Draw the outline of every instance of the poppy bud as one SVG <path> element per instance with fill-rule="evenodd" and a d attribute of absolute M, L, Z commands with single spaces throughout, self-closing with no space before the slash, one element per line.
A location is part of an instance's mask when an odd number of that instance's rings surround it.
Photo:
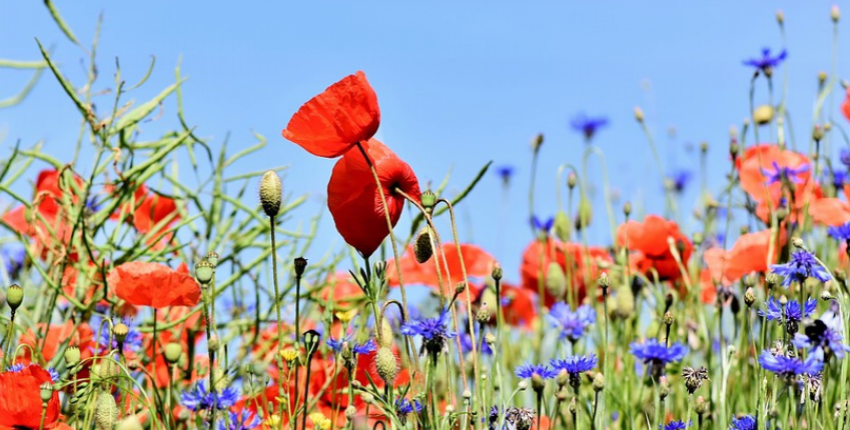
<path fill-rule="evenodd" d="M 117 423 L 115 430 L 143 430 L 143 427 L 139 419 L 134 415 L 130 415 Z"/>
<path fill-rule="evenodd" d="M 560 210 L 555 214 L 554 224 L 554 228 L 556 236 L 563 242 L 568 242 L 570 238 L 570 229 L 569 220 L 567 215 L 564 211 Z"/>
<path fill-rule="evenodd" d="M 756 299 L 754 291 L 752 287 L 748 287 L 744 295 L 744 300 L 747 307 L 750 307 L 755 303 Z"/>
<path fill-rule="evenodd" d="M 375 356 L 375 364 L 377 372 L 386 385 L 391 386 L 393 385 L 398 374 L 398 363 L 395 355 L 390 348 L 384 347 L 380 347 Z"/>
<path fill-rule="evenodd" d="M 542 144 L 544 140 L 544 136 L 541 132 L 533 138 L 531 142 L 531 146 L 534 152 L 537 152 L 542 145 Z"/>
<path fill-rule="evenodd" d="M 308 260 L 302 257 L 298 257 L 294 259 L 294 267 L 295 273 L 297 277 L 301 277 L 304 273 L 307 266 Z"/>
<path fill-rule="evenodd" d="M 605 386 L 605 378 L 603 374 L 599 372 L 597 372 L 594 376 L 592 385 L 595 392 L 599 392 L 603 390 Z"/>
<path fill-rule="evenodd" d="M 81 357 L 81 353 L 78 347 L 74 346 L 70 346 L 66 348 L 64 354 L 64 358 L 68 367 L 72 367 L 80 361 Z"/>
<path fill-rule="evenodd" d="M 203 260 L 195 265 L 195 276 L 198 282 L 203 286 L 208 286 L 211 281 L 214 269 L 212 265 L 205 260 Z"/>
<path fill-rule="evenodd" d="M 182 346 L 178 343 L 174 342 L 170 342 L 165 346 L 164 351 L 164 357 L 166 361 L 170 364 L 174 364 L 178 362 L 183 352 Z"/>
<path fill-rule="evenodd" d="M 823 128 L 819 125 L 815 125 L 813 128 L 812 134 L 812 138 L 815 142 L 819 142 L 823 139 L 824 135 L 824 133 Z"/>
<path fill-rule="evenodd" d="M 49 402 L 52 398 L 54 391 L 53 385 L 49 382 L 44 382 L 40 387 L 40 396 L 41 400 L 45 403 Z"/>
<path fill-rule="evenodd" d="M 276 217 L 280 209 L 282 197 L 282 184 L 279 176 L 273 171 L 269 170 L 264 173 L 260 182 L 259 195 L 261 204 L 265 214 L 271 218 Z"/>
<path fill-rule="evenodd" d="M 118 323 L 113 326 L 112 331 L 113 335 L 114 335 L 117 342 L 122 343 L 124 342 L 129 332 L 129 328 L 126 324 L 122 323 Z"/>
<path fill-rule="evenodd" d="M 830 16 L 833 22 L 836 23 L 839 21 L 840 17 L 840 10 L 838 6 L 839 5 L 833 5 L 830 12 Z"/>
<path fill-rule="evenodd" d="M 414 253 L 416 261 L 420 264 L 427 262 L 433 254 L 433 249 L 431 241 L 431 237 L 428 228 L 424 228 L 417 237 L 414 246 Z"/>
<path fill-rule="evenodd" d="M 13 312 L 21 305 L 24 297 L 24 292 L 22 288 L 17 284 L 12 284 L 7 288 L 6 295 L 6 300 Z"/>
<path fill-rule="evenodd" d="M 634 116 L 637 122 L 642 123 L 644 120 L 644 114 L 641 108 L 639 107 L 635 107 L 634 110 Z"/>
<path fill-rule="evenodd" d="M 592 207 L 590 203 L 589 199 L 583 197 L 580 199 L 578 212 L 575 225 L 576 230 L 582 230 L 586 228 L 590 225 L 592 217 Z"/>
<path fill-rule="evenodd" d="M 777 10 L 776 15 L 777 24 L 782 25 L 784 24 L 784 12 L 781 10 Z"/>
<path fill-rule="evenodd" d="M 623 206 L 623 212 L 626 217 L 629 217 L 632 212 L 632 204 L 629 202 L 625 202 Z"/>
<path fill-rule="evenodd" d="M 764 125 L 769 123 L 773 120 L 774 114 L 774 108 L 770 105 L 760 105 L 754 110 L 752 114 L 754 122 L 758 125 Z"/>
<path fill-rule="evenodd" d="M 428 190 L 423 192 L 420 198 L 420 201 L 424 209 L 430 211 L 434 207 L 436 203 L 437 197 L 432 191 Z"/>
<path fill-rule="evenodd" d="M 572 190 L 576 185 L 577 183 L 577 177 L 574 172 L 570 172 L 568 175 L 567 180 L 567 184 L 568 188 Z"/>
<path fill-rule="evenodd" d="M 497 281 L 501 280 L 503 276 L 503 271 L 501 265 L 497 262 L 496 261 L 492 270 L 491 275 L 492 278 Z"/>
<path fill-rule="evenodd" d="M 389 348 L 392 346 L 393 334 L 392 325 L 391 327 L 390 323 L 387 318 L 381 318 L 381 329 L 380 334 L 377 338 L 378 343 L 380 347 Z"/>
<path fill-rule="evenodd" d="M 546 274 L 545 282 L 546 290 L 551 296 L 558 297 L 562 296 L 566 288 L 567 279 L 562 267 L 555 261 L 549 263 Z"/>
<path fill-rule="evenodd" d="M 217 267 L 219 256 L 216 252 L 211 251 L 207 254 L 206 259 L 212 266 L 213 268 Z"/>
<path fill-rule="evenodd" d="M 96 401 L 96 406 L 94 420 L 98 430 L 113 430 L 118 417 L 118 409 L 113 395 L 104 391 L 99 394 Z"/>

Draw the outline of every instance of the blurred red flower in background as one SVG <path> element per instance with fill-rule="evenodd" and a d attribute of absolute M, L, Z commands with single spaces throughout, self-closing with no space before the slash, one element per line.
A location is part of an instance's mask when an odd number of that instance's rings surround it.
<path fill-rule="evenodd" d="M 149 306 L 155 308 L 161 308 L 171 306 L 194 306 L 199 302 L 201 294 L 200 287 L 194 278 L 190 274 L 184 262 L 176 271 L 163 264 L 143 262 L 129 262 L 116 267 L 111 271 L 107 278 L 107 282 L 120 298 L 136 306 Z"/>
<path fill-rule="evenodd" d="M 653 279 L 652 269 L 657 273 L 659 280 L 677 281 L 681 278 L 682 274 L 678 264 L 672 252 L 668 240 L 672 239 L 684 266 L 688 261 L 693 249 L 692 243 L 680 230 L 676 223 L 655 215 L 647 215 L 642 223 L 635 221 L 631 221 L 619 227 L 617 233 L 617 243 L 621 246 L 627 246 L 630 251 L 634 251 L 630 256 L 630 264 L 646 275 L 649 279 Z"/>
<path fill-rule="evenodd" d="M 337 229 L 347 243 L 356 249 L 365 257 L 369 257 L 380 245 L 389 232 L 380 196 L 369 166 L 358 148 L 352 148 L 335 164 L 328 186 L 328 205 Z M 398 222 L 406 199 L 394 189 L 398 188 L 418 202 L 421 194 L 416 176 L 411 167 L 381 142 L 372 139 L 362 145 L 377 171 L 393 226 Z"/>
<path fill-rule="evenodd" d="M 63 244 L 68 242 L 71 231 L 71 227 L 64 218 L 62 211 L 62 201 L 63 195 L 67 195 L 72 203 L 78 203 L 79 197 L 71 185 L 60 181 L 60 171 L 53 169 L 40 171 L 36 181 L 33 205 L 36 211 L 28 217 L 26 211 L 26 207 L 22 205 L 2 215 L 1 220 L 17 233 L 34 238 L 48 249 L 53 242 L 53 237 L 50 233 L 51 229 L 56 237 Z M 74 174 L 73 179 L 77 186 L 82 188 L 83 180 Z M 43 221 L 38 216 L 42 217 Z"/>
<path fill-rule="evenodd" d="M 374 136 L 380 124 L 380 111 L 376 95 L 362 71 L 358 71 L 356 74 L 347 76 L 304 104 L 292 117 L 282 133 L 283 137 L 297 144 L 312 154 L 321 157 L 334 158 L 342 155 L 358 142 L 365 142 Z"/>
<path fill-rule="evenodd" d="M 45 362 L 52 360 L 59 350 L 60 345 L 67 341 L 69 347 L 72 346 L 79 348 L 82 360 L 91 357 L 94 351 L 95 345 L 92 329 L 87 322 L 83 322 L 78 325 L 69 320 L 63 324 L 47 325 L 42 323 L 38 324 L 36 330 L 30 329 L 24 334 L 20 336 L 19 344 L 31 346 L 35 351 L 39 351 L 41 359 Z M 25 360 L 31 360 L 30 348 L 24 348 L 23 352 Z M 41 337 L 36 334 L 38 330 L 47 330 Z"/>
<path fill-rule="evenodd" d="M 436 265 L 439 261 L 439 268 L 446 296 L 451 298 L 457 285 L 464 281 L 460 258 L 462 256 L 468 278 L 484 279 L 490 276 L 496 263 L 496 259 L 482 248 L 471 244 L 460 244 L 460 255 L 455 243 L 444 243 L 434 254 L 431 259 L 421 264 L 416 261 L 413 244 L 409 246 L 407 251 L 400 259 L 400 267 L 405 284 L 419 284 L 428 286 L 439 292 L 439 282 Z M 389 286 L 398 286 L 399 282 L 395 260 L 388 260 L 386 274 Z M 465 298 L 462 294 L 459 298 Z"/>
<path fill-rule="evenodd" d="M 787 241 L 787 235 L 784 228 L 776 233 L 777 237 L 773 239 L 773 232 L 769 229 L 754 233 L 748 233 L 740 236 L 730 250 L 724 250 L 718 247 L 711 248 L 705 251 L 704 258 L 709 270 L 711 280 L 719 282 L 725 285 L 729 285 L 747 275 L 753 272 L 766 273 L 770 265 L 776 262 L 781 249 Z M 774 241 L 771 258 L 769 259 L 771 239 Z"/>
<path fill-rule="evenodd" d="M 522 288 L 538 294 L 542 275 L 544 285 L 551 263 L 555 262 L 563 273 L 569 283 L 569 288 L 576 291 L 579 301 L 583 300 L 586 295 L 587 286 L 596 280 L 602 271 L 602 267 L 614 262 L 607 250 L 600 247 L 587 247 L 574 243 L 564 243 L 548 237 L 545 241 L 535 240 L 528 245 L 523 253 L 523 258 L 521 268 Z M 550 306 L 565 297 L 555 297 L 547 290 L 544 298 L 546 306 Z"/>

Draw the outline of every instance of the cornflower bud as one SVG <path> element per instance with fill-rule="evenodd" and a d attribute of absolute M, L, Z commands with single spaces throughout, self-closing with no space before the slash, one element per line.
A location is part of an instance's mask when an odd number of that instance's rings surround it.
<path fill-rule="evenodd" d="M 634 116 L 637 122 L 642 123 L 644 120 L 644 114 L 641 108 L 639 107 L 635 107 L 634 110 Z"/>
<path fill-rule="evenodd" d="M 603 390 L 605 387 L 605 379 L 604 375 L 600 372 L 597 372 L 594 376 L 592 385 L 595 392 L 599 392 Z"/>
<path fill-rule="evenodd" d="M 744 295 L 744 301 L 748 308 L 751 307 L 755 303 L 756 299 L 754 291 L 752 287 L 748 287 Z"/>

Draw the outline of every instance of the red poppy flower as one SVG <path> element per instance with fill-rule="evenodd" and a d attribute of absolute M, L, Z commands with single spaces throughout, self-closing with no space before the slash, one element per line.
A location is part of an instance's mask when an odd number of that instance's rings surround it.
<path fill-rule="evenodd" d="M 0 373 L 0 430 L 29 429 L 39 429 L 42 411 L 42 403 L 40 395 L 40 385 L 53 382 L 49 373 L 38 365 L 30 365 L 18 371 L 9 371 Z M 59 415 L 59 398 L 58 393 L 54 392 L 46 408 L 44 428 L 49 429 L 57 428 Z"/>
<path fill-rule="evenodd" d="M 683 266 L 687 264 L 693 248 L 691 242 L 679 229 L 678 224 L 655 215 L 647 215 L 643 223 L 631 221 L 619 227 L 617 233 L 617 241 L 620 246 L 628 246 L 629 251 L 638 251 L 638 268 L 652 279 L 651 269 L 655 270 L 660 280 L 670 280 L 675 281 L 681 278 L 681 271 L 671 251 L 668 240 L 672 238 L 681 258 Z M 635 257 L 631 255 L 630 260 Z"/>
<path fill-rule="evenodd" d="M 535 301 L 535 293 L 526 289 L 504 282 L 500 284 L 501 300 L 501 306 L 503 321 L 508 325 L 525 329 L 531 329 L 537 317 Z M 497 308 L 495 289 L 490 286 L 470 284 L 471 293 L 476 296 L 475 305 L 480 306 L 486 303 L 493 316 L 489 321 L 490 325 L 497 325 L 497 318 L 495 314 Z M 473 315 L 477 312 L 474 310 Z"/>
<path fill-rule="evenodd" d="M 848 87 L 846 91 L 846 97 L 841 106 L 842 112 L 847 120 L 850 121 L 850 87 Z"/>
<path fill-rule="evenodd" d="M 787 235 L 783 227 L 774 239 L 773 232 L 769 229 L 758 232 L 741 235 L 730 250 L 726 251 L 720 248 L 712 248 L 705 251 L 704 258 L 708 267 L 710 278 L 725 285 L 729 285 L 747 275 L 753 272 L 767 272 L 769 265 L 776 263 L 780 251 L 787 241 Z M 772 255 L 770 245 L 773 240 Z"/>
<path fill-rule="evenodd" d="M 571 243 L 563 243 L 553 239 L 546 239 L 546 241 L 536 240 L 532 241 L 524 251 L 521 268 L 522 288 L 535 293 L 539 293 L 539 284 L 541 275 L 545 280 L 552 262 L 557 263 L 569 282 L 570 288 L 576 290 L 579 300 L 583 300 L 586 295 L 586 287 L 596 280 L 601 273 L 601 268 L 613 262 L 607 250 L 599 247 L 585 247 L 579 244 Z M 545 291 L 544 303 L 549 306 L 565 297 L 553 297 L 549 291 Z"/>
<path fill-rule="evenodd" d="M 40 218 L 35 214 L 27 215 L 25 206 L 20 206 L 2 215 L 0 219 L 16 232 L 36 239 L 42 245 L 49 248 L 53 241 L 52 231 L 56 238 L 63 244 L 68 243 L 72 227 L 66 222 L 62 213 L 62 201 L 63 195 L 69 195 L 72 203 L 78 202 L 79 198 L 74 188 L 69 184 L 60 183 L 60 172 L 54 169 L 41 171 L 37 177 L 33 205 Z M 73 178 L 78 187 L 82 187 L 84 181 L 75 175 Z"/>
<path fill-rule="evenodd" d="M 353 147 L 335 164 L 328 186 L 328 205 L 337 229 L 347 243 L 359 251 L 363 256 L 368 257 L 377 249 L 389 232 L 381 199 L 371 171 L 359 149 Z M 374 138 L 363 145 L 377 172 L 386 201 L 393 227 L 397 222 L 404 207 L 405 198 L 394 190 L 397 188 L 418 201 L 421 194 L 416 176 L 412 169 L 385 145 Z"/>
<path fill-rule="evenodd" d="M 435 252 L 433 258 L 420 265 L 416 260 L 413 245 L 409 246 L 407 251 L 400 259 L 400 266 L 404 282 L 408 284 L 419 284 L 428 286 L 438 291 L 440 283 L 437 274 L 436 262 L 439 261 L 439 267 L 444 287 L 444 293 L 448 296 L 453 295 L 457 285 L 464 281 L 460 260 L 462 255 L 468 277 L 483 279 L 489 277 L 496 262 L 495 258 L 483 249 L 475 245 L 469 244 L 460 244 L 460 257 L 455 243 L 444 243 L 439 251 Z M 390 286 L 398 286 L 399 282 L 394 260 L 388 260 L 386 269 L 387 279 Z M 448 277 L 446 271 L 446 265 L 449 271 Z"/>
<path fill-rule="evenodd" d="M 348 308 L 352 303 L 365 297 L 363 290 L 352 280 L 351 274 L 344 272 L 338 272 L 334 275 L 330 275 L 327 282 L 327 286 L 322 289 L 319 294 L 321 298 L 320 304 L 329 303 L 333 303 L 334 308 Z"/>
<path fill-rule="evenodd" d="M 283 137 L 299 145 L 312 154 L 321 157 L 334 158 L 342 155 L 358 142 L 366 142 L 374 136 L 380 124 L 380 111 L 375 93 L 361 70 L 355 74 L 348 76 L 329 87 L 322 93 L 307 102 L 295 113 L 282 133 Z"/>
<path fill-rule="evenodd" d="M 84 322 L 77 326 L 73 321 L 67 321 L 66 323 L 47 326 L 44 324 L 38 324 L 38 330 L 46 330 L 45 338 L 36 335 L 34 330 L 30 329 L 20 337 L 20 344 L 31 346 L 35 351 L 40 351 L 40 357 L 46 362 L 52 360 L 58 351 L 60 345 L 70 338 L 68 346 L 76 346 L 80 350 L 82 360 L 91 357 L 95 344 L 93 337 L 93 331 L 89 324 Z M 25 360 L 31 359 L 29 347 L 23 349 Z"/>
<path fill-rule="evenodd" d="M 793 207 L 789 207 L 790 220 L 796 219 L 797 213 L 813 200 L 821 197 L 821 189 L 812 178 L 809 158 L 803 154 L 788 150 L 784 150 L 773 144 L 760 144 L 747 149 L 741 156 L 736 159 L 736 165 L 740 178 L 741 186 L 758 204 L 756 211 L 759 218 L 768 222 L 770 218 L 770 211 L 784 205 L 788 202 L 793 201 Z M 788 193 L 787 187 L 782 184 L 787 180 L 793 187 L 793 194 Z"/>
<path fill-rule="evenodd" d="M 171 306 L 194 306 L 199 302 L 201 294 L 200 288 L 195 279 L 190 275 L 185 263 L 175 270 L 161 264 L 144 262 L 128 262 L 114 268 L 107 278 L 110 288 L 114 288 L 118 297 L 137 306 L 149 306 L 155 308 L 161 308 Z"/>
<path fill-rule="evenodd" d="M 814 221 L 829 226 L 838 226 L 850 221 L 850 204 L 838 198 L 821 198 L 812 202 L 809 207 L 809 213 L 812 217 Z"/>

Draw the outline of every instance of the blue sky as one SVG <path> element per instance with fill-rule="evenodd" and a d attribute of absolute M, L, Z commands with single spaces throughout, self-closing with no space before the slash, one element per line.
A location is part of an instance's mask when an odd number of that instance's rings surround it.
<path fill-rule="evenodd" d="M 809 138 L 817 72 L 830 70 L 832 27 L 829 2 L 522 2 L 475 1 L 463 2 L 259 2 L 255 3 L 211 2 L 75 2 L 56 0 L 57 7 L 85 46 L 92 40 L 99 12 L 104 18 L 100 47 L 100 89 L 113 88 L 114 58 L 119 57 L 123 74 L 130 84 L 143 76 L 153 54 L 157 65 L 147 85 L 128 96 L 142 102 L 173 82 L 173 68 L 182 57 L 182 72 L 189 77 L 183 88 L 187 120 L 217 148 L 228 132 L 233 150 L 253 144 L 252 130 L 267 136 L 270 145 L 235 168 L 248 171 L 288 164 L 283 187 L 292 194 L 308 193 L 313 197 L 301 215 L 305 219 L 319 210 L 334 161 L 314 158 L 279 134 L 299 105 L 347 74 L 363 69 L 377 92 L 382 110 L 381 138 L 415 169 L 422 184 L 437 183 L 452 168 L 451 192 L 461 189 L 485 162 L 515 165 L 517 172 L 506 197 L 496 173 L 490 173 L 461 208 L 461 237 L 482 245 L 501 260 L 510 279 L 517 280 L 521 252 L 531 238 L 526 222 L 531 137 L 542 131 L 546 137 L 541 153 L 535 211 L 543 216 L 555 214 L 555 172 L 560 163 L 579 163 L 584 146 L 581 136 L 569 129 L 569 119 L 578 112 L 609 117 L 610 125 L 593 140 L 606 154 L 612 187 L 649 213 L 662 211 L 662 185 L 645 139 L 633 117 L 633 107 L 640 105 L 659 144 L 666 170 L 697 167 L 699 141 L 710 143 L 709 183 L 717 191 L 727 171 L 728 129 L 747 117 L 750 70 L 740 62 L 759 53 L 762 47 L 783 48 L 774 13 L 785 10 L 789 58 L 786 64 L 789 82 L 788 105 L 798 141 Z M 44 139 L 46 151 L 68 161 L 78 132 L 79 115 L 51 75 L 47 74 L 23 105 L 0 112 L 0 153 L 5 153 L 18 138 L 25 146 Z M 38 60 L 37 38 L 50 47 L 65 73 L 78 84 L 84 76 L 79 62 L 88 54 L 65 40 L 40 2 L 17 2 L 0 14 L 0 58 Z M 317 256 L 344 246 L 326 215 L 314 251 Z M 589 240 L 602 246 L 611 242 L 603 205 L 597 197 L 594 207 L 595 224 Z M 28 78 L 28 72 L 0 70 L 0 99 L 13 94 Z M 698 195 L 696 182 L 680 201 L 684 227 L 694 227 L 689 216 Z M 147 124 L 148 132 L 176 125 L 174 106 L 167 104 L 160 124 Z M 589 181 L 600 185 L 599 166 L 594 160 Z M 848 69 L 847 55 L 839 55 L 838 76 Z M 758 86 L 756 100 L 767 101 L 764 85 Z"/>

